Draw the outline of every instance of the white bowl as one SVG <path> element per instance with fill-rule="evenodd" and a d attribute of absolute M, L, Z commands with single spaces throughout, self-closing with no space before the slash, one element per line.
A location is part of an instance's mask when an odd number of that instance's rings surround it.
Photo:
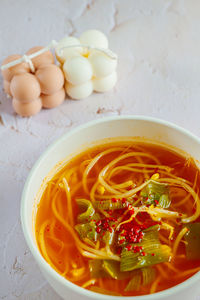
<path fill-rule="evenodd" d="M 42 156 L 37 161 L 29 175 L 24 187 L 21 204 L 21 216 L 22 226 L 27 243 L 44 276 L 57 293 L 64 299 L 68 300 L 75 299 L 91 299 L 111 300 L 122 299 L 122 297 L 110 296 L 94 293 L 88 290 L 82 288 L 70 282 L 56 272 L 43 258 L 38 249 L 35 238 L 34 229 L 34 221 L 36 210 L 36 203 L 38 200 L 38 192 L 42 183 L 47 175 L 55 166 L 58 162 L 62 161 L 68 156 L 79 150 L 85 144 L 106 138 L 120 136 L 140 136 L 163 142 L 181 149 L 192 155 L 195 158 L 200 161 L 200 139 L 189 132 L 175 125 L 165 121 L 143 116 L 121 116 L 119 117 L 111 117 L 93 121 L 78 127 L 60 138 L 44 152 Z M 176 286 L 158 293 L 151 295 L 132 297 L 126 297 L 126 299 L 139 300 L 169 300 L 167 299 L 180 300 L 197 299 L 198 291 L 200 292 L 200 274 L 199 272 L 182 283 Z"/>

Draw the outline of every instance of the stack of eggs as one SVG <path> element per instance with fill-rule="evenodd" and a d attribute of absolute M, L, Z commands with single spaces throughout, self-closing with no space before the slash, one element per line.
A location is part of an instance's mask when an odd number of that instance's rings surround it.
<path fill-rule="evenodd" d="M 68 95 L 73 99 L 80 99 L 85 98 L 92 94 L 93 91 L 100 92 L 105 92 L 113 88 L 117 79 L 116 71 L 117 63 L 117 58 L 113 59 L 109 54 L 107 37 L 101 32 L 97 30 L 88 30 L 81 35 L 79 39 L 72 37 L 65 37 L 57 45 L 55 50 L 56 56 L 62 67 L 66 79 L 65 88 Z"/>
<path fill-rule="evenodd" d="M 57 106 L 63 102 L 65 98 L 65 91 L 63 87 L 64 83 L 64 77 L 63 73 L 59 67 L 54 64 L 54 59 L 53 54 L 49 51 L 45 51 L 45 52 L 33 58 L 32 61 L 35 71 L 32 73 L 28 62 L 22 62 L 12 67 L 2 70 L 2 74 L 4 79 L 4 89 L 7 94 L 13 98 L 12 104 L 14 109 L 19 115 L 24 116 L 30 116 L 35 114 L 39 112 L 42 107 L 49 108 Z M 8 63 L 14 60 L 21 58 L 21 55 L 12 55 L 3 60 L 3 65 Z M 29 55 L 34 53 L 42 49 L 44 47 L 35 47 L 30 49 L 26 54 Z"/>

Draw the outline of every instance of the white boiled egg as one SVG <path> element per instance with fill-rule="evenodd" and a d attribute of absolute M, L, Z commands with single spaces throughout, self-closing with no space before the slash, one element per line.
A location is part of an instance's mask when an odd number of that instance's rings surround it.
<path fill-rule="evenodd" d="M 56 57 L 61 64 L 63 64 L 66 60 L 67 59 L 76 56 L 80 56 L 80 53 L 82 53 L 82 47 L 79 47 L 80 43 L 80 42 L 77 38 L 68 36 L 60 40 L 57 45 L 55 49 L 55 51 Z M 77 47 L 70 47 L 72 46 L 79 46 Z M 69 47 L 70 48 L 65 48 L 65 47 Z"/>
<path fill-rule="evenodd" d="M 108 48 L 108 40 L 105 34 L 100 31 L 96 30 L 89 30 L 87 31 L 86 31 L 80 36 L 80 40 L 81 44 L 97 47 L 103 48 L 106 49 Z"/>
<path fill-rule="evenodd" d="M 65 87 L 67 94 L 73 99 L 81 99 L 86 98 L 92 94 L 93 90 L 93 86 L 91 81 L 88 81 L 84 83 L 79 85 L 72 85 L 71 83 L 67 82 L 66 81 Z"/>
<path fill-rule="evenodd" d="M 99 92 L 105 92 L 112 89 L 116 83 L 117 79 L 117 74 L 118 73 L 114 72 L 113 73 L 105 77 L 101 78 L 94 78 L 93 81 L 93 85 L 94 91 Z"/>
<path fill-rule="evenodd" d="M 91 65 L 87 58 L 83 57 L 73 57 L 65 62 L 63 66 L 63 70 L 66 78 L 71 84 L 75 85 L 79 85 L 90 80 L 92 78 L 93 72 Z"/>
<path fill-rule="evenodd" d="M 93 75 L 98 78 L 104 77 L 114 72 L 117 66 L 117 59 L 112 59 L 105 54 L 99 51 L 92 51 L 89 56 L 88 59 L 90 62 L 92 66 L 93 70 Z"/>

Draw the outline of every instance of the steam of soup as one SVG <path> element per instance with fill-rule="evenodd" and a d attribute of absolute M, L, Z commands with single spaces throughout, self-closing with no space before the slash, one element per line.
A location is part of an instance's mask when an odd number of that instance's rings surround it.
<path fill-rule="evenodd" d="M 143 295 L 158 292 L 176 285 L 182 282 L 200 270 L 200 202 L 199 198 L 200 172 L 194 160 L 187 155 L 183 156 L 169 147 L 139 139 L 129 139 L 107 142 L 89 149 L 76 156 L 61 169 L 48 183 L 38 206 L 35 229 L 38 246 L 43 257 L 57 272 L 72 282 L 89 290 L 99 293 L 122 296 L 130 296 Z"/>

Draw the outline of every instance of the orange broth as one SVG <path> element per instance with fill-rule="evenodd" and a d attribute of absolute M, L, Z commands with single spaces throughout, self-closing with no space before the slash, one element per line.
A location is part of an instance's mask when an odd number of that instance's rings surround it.
<path fill-rule="evenodd" d="M 68 207 L 65 190 L 60 182 L 60 178 L 65 175 L 69 177 L 68 182 L 70 189 L 74 224 L 77 224 L 77 217 L 80 212 L 75 199 L 82 198 L 89 199 L 89 195 L 85 192 L 81 183 L 84 170 L 90 161 L 98 154 L 103 151 L 116 147 L 121 147 L 124 149 L 103 156 L 93 167 L 87 178 L 89 192 L 97 180 L 100 170 L 110 162 L 123 153 L 128 153 L 132 151 L 151 154 L 159 160 L 159 164 L 172 168 L 171 175 L 162 172 L 156 167 L 152 168 L 152 172 L 147 173 L 147 177 L 144 179 L 144 173 L 127 171 L 125 170 L 113 176 L 112 179 L 116 185 L 131 179 L 136 186 L 150 178 L 154 173 L 159 173 L 160 178 L 173 175 L 183 178 L 190 182 L 192 187 L 196 179 L 196 183 L 194 190 L 199 193 L 200 180 L 199 171 L 192 158 L 183 156 L 174 151 L 161 146 L 143 142 L 132 142 L 119 142 L 101 145 L 91 148 L 75 157 L 68 163 L 49 181 L 38 205 L 35 229 L 38 246 L 43 256 L 53 268 L 67 279 L 80 286 L 91 279 L 88 263 L 90 259 L 83 256 L 79 251 L 71 234 L 55 216 L 52 210 L 52 201 L 55 196 L 57 210 L 64 220 L 68 220 Z M 146 286 L 141 286 L 139 291 L 124 291 L 129 279 L 117 280 L 110 278 L 97 278 L 93 285 L 101 288 L 117 295 L 130 296 L 143 295 L 164 290 L 172 287 L 182 282 L 190 277 L 200 269 L 200 261 L 188 261 L 185 254 L 185 243 L 181 242 L 175 255 L 170 262 L 161 263 L 152 267 L 156 269 L 156 277 L 154 281 Z M 174 186 L 170 186 L 171 205 L 169 209 L 173 211 L 177 211 L 181 214 L 185 213 L 189 216 L 193 214 L 195 209 L 193 197 L 189 196 L 187 201 L 179 206 L 176 205 L 187 196 L 187 192 L 182 188 Z M 178 222 L 173 221 L 173 226 L 175 229 L 174 238 L 168 241 L 169 231 L 160 230 L 159 233 L 168 243 L 171 248 L 173 248 L 173 244 L 183 225 Z M 115 166 L 125 165 L 129 163 L 138 163 L 138 157 L 132 156 L 121 161 Z M 141 157 L 139 163 L 152 164 L 157 164 L 150 157 Z M 141 213 L 136 217 L 141 223 L 151 218 L 145 213 Z M 41 233 L 45 245 L 41 247 Z M 70 176 L 68 176 L 70 170 L 74 170 Z M 115 252 L 115 245 L 112 245 L 113 252 Z M 152 284 L 156 285 L 152 291 Z M 198 218 L 195 222 L 200 222 Z M 166 243 L 162 239 L 161 243 Z M 90 289 L 90 285 L 86 288 Z"/>

